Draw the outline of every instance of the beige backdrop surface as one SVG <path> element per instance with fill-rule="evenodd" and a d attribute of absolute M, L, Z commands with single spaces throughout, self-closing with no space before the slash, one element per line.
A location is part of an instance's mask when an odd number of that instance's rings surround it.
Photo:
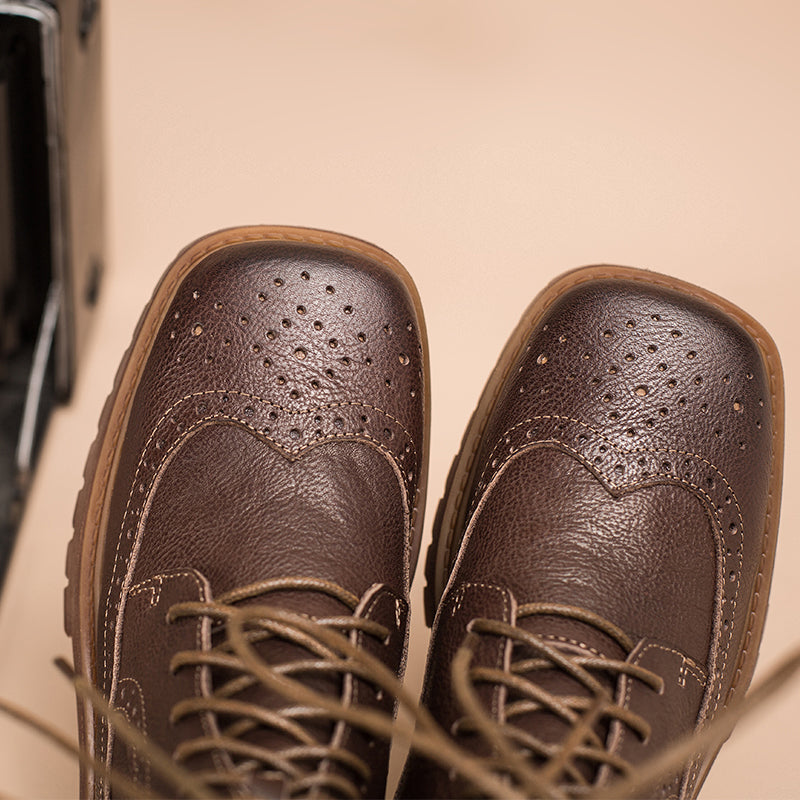
<path fill-rule="evenodd" d="M 36 710 L 70 733 L 75 729 L 72 692 L 50 662 L 70 649 L 61 627 L 64 552 L 83 463 L 105 395 L 139 313 L 162 270 L 184 243 L 217 227 L 257 222 L 319 226 L 366 238 L 389 250 L 405 264 L 418 283 L 428 322 L 433 375 L 432 454 L 427 531 L 464 426 L 506 337 L 532 296 L 557 273 L 585 263 L 612 262 L 652 268 L 702 285 L 736 302 L 767 325 L 782 351 L 787 382 L 787 440 L 784 503 L 771 606 L 758 673 L 799 639 L 800 494 L 796 490 L 800 469 L 798 320 L 800 232 L 800 5 L 794 2 L 651 2 L 427 1 L 105 0 L 110 268 L 93 336 L 73 403 L 56 414 L 49 431 L 40 470 L 0 607 L 0 694 Z M 720 755 L 703 791 L 703 798 L 787 798 L 800 796 L 800 684 L 740 728 Z M 71 796 L 77 788 L 74 764 L 11 722 L 0 719 L 0 790 L 22 797 Z M 421 613 L 416 613 L 408 680 L 419 686 L 428 639 Z M 414 600 L 420 610 L 422 579 L 418 575 Z"/>

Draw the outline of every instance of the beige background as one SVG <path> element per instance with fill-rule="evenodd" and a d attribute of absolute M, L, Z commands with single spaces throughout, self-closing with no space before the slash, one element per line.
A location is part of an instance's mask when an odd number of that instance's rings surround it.
<path fill-rule="evenodd" d="M 55 415 L 0 609 L 0 695 L 20 701 L 70 732 L 74 730 L 72 691 L 50 663 L 70 650 L 60 624 L 64 551 L 83 462 L 117 363 L 157 278 L 180 247 L 205 232 L 228 225 L 261 222 L 325 227 L 371 240 L 398 256 L 417 280 L 428 320 L 433 374 L 433 437 L 428 524 L 464 426 L 503 343 L 527 303 L 546 282 L 567 268 L 602 261 L 644 266 L 698 283 L 738 303 L 768 326 L 782 351 L 788 392 L 784 509 L 772 598 L 759 673 L 800 637 L 798 607 L 800 434 L 798 430 L 798 255 L 800 251 L 800 4 L 786 2 L 609 2 L 455 1 L 266 2 L 262 0 L 106 0 L 109 265 L 103 300 L 73 403 Z M 800 797 L 800 682 L 758 717 L 740 727 L 718 758 L 702 797 Z M 4 719 L 0 724 L 0 789 L 19 796 L 70 796 L 77 787 L 73 763 Z M 427 635 L 418 612 L 408 680 L 419 685 Z M 418 610 L 422 580 L 415 585 Z"/>

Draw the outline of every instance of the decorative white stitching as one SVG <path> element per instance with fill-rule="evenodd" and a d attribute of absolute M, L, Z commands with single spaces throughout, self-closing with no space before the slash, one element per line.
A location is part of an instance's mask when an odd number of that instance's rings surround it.
<path fill-rule="evenodd" d="M 598 657 L 604 658 L 606 656 L 595 648 L 577 640 L 554 634 L 537 634 L 540 638 L 551 641 L 557 641 L 561 643 L 572 645 L 582 650 L 589 652 Z"/>
<path fill-rule="evenodd" d="M 193 250 L 197 243 L 190 245 L 179 253 L 165 279 L 156 288 L 142 322 L 163 320 L 166 308 L 173 300 L 176 288 L 205 257 L 230 245 L 249 242 L 284 241 L 327 245 L 341 250 L 360 254 L 396 272 L 404 271 L 400 263 L 386 252 L 347 237 L 317 234 L 309 229 L 293 230 L 286 228 L 278 228 L 271 230 L 265 226 L 256 228 L 246 233 L 231 231 L 228 236 L 221 232 L 208 237 L 205 247 Z M 132 344 L 128 351 L 130 358 L 121 363 L 113 392 L 117 393 L 117 381 L 121 382 L 124 372 L 130 372 L 135 376 L 139 376 L 149 352 L 148 348 L 132 349 Z M 112 580 L 106 599 L 103 636 L 104 648 L 103 681 L 108 679 L 107 651 L 107 636 L 111 596 L 121 538 L 118 537 Z M 110 409 L 128 407 L 138 386 L 138 380 L 130 380 L 124 392 L 114 395 Z M 106 458 L 99 483 L 107 486 L 114 462 L 113 458 Z M 91 522 L 92 529 L 98 529 L 103 511 L 102 504 L 98 504 Z M 120 427 L 111 434 L 109 453 L 115 452 L 121 431 Z M 147 332 L 152 341 L 160 328 L 160 322 Z M 134 482 L 126 506 L 123 523 L 127 518 Z M 117 613 L 120 606 L 119 602 L 116 606 Z"/>
<path fill-rule="evenodd" d="M 174 578 L 191 577 L 199 589 L 199 595 L 203 595 L 203 584 L 194 571 L 182 571 L 173 573 L 161 573 L 132 587 L 131 594 L 140 594 L 148 591 L 152 592 L 150 600 L 151 607 L 159 601 L 164 581 Z M 107 722 L 106 727 L 106 747 L 105 760 L 110 767 L 113 741 L 113 728 Z M 120 681 L 131 681 L 138 684 L 143 706 L 144 704 L 144 694 L 136 680 L 127 676 Z M 113 703 L 117 687 L 110 686 L 108 702 Z M 200 648 L 199 624 L 196 634 L 196 646 Z M 148 787 L 150 779 L 149 766 L 148 768 Z M 104 794 L 108 795 L 107 786 Z"/>
<path fill-rule="evenodd" d="M 140 684 L 135 678 L 128 676 L 120 680 L 120 684 L 127 683 L 133 684 L 136 688 L 141 721 L 140 729 L 146 736 L 147 732 L 147 727 L 146 706 L 144 700 L 144 693 Z M 133 754 L 134 779 L 138 781 L 138 777 L 141 761 L 138 755 L 138 751 L 135 747 L 128 745 Z M 148 762 L 144 760 L 145 774 L 144 787 L 149 788 L 151 784 L 151 780 L 150 767 Z M 127 721 L 132 725 L 134 724 L 126 707 L 116 705 L 115 708 L 124 714 Z"/>
<path fill-rule="evenodd" d="M 714 528 L 717 547 L 721 557 L 722 587 L 722 602 L 728 596 L 730 600 L 730 627 L 728 631 L 720 630 L 721 667 L 715 671 L 716 692 L 711 703 L 711 714 L 715 712 L 721 696 L 725 670 L 729 654 L 729 647 L 733 635 L 734 621 L 741 581 L 743 546 L 737 549 L 734 588 L 729 594 L 726 588 L 728 581 L 728 558 L 724 544 L 725 534 L 720 515 L 711 495 L 702 487 L 686 478 L 670 475 L 658 475 L 659 481 L 665 484 L 680 484 L 688 487 L 703 497 L 711 508 L 718 525 Z M 606 442 L 618 453 L 629 456 L 644 452 L 678 455 L 697 459 L 715 471 L 724 483 L 734 502 L 738 521 L 737 534 L 740 543 L 744 541 L 744 521 L 740 503 L 734 490 L 727 478 L 716 465 L 698 454 L 674 448 L 636 448 L 628 450 L 622 448 L 591 426 L 573 418 L 556 415 L 541 415 L 518 422 L 506 431 L 494 447 L 481 476 L 482 482 L 492 460 L 491 456 L 497 451 L 505 437 L 517 429 L 540 420 L 561 420 L 575 423 L 597 435 L 600 439 Z M 495 476 L 511 460 L 524 451 L 543 444 L 552 444 L 571 454 L 615 491 L 632 490 L 651 483 L 651 479 L 637 481 L 625 484 L 618 484 L 603 471 L 596 468 L 584 454 L 562 440 L 556 437 L 526 442 L 513 454 L 506 457 L 501 464 L 491 468 Z"/>
<path fill-rule="evenodd" d="M 460 585 L 461 594 L 459 607 L 464 598 L 464 594 L 467 588 L 487 589 L 495 591 L 499 593 L 502 599 L 503 607 L 503 622 L 509 622 L 509 610 L 508 593 L 500 586 L 493 584 L 481 582 L 470 582 L 468 581 Z M 501 686 L 496 686 L 492 693 L 492 704 L 491 711 L 495 719 L 499 719 L 500 711 L 500 698 L 503 691 Z M 509 645 L 506 642 L 506 645 L 499 647 L 495 667 L 497 669 L 502 669 L 504 665 L 505 655 L 505 648 Z"/>
<path fill-rule="evenodd" d="M 124 531 L 128 524 L 128 518 L 134 493 L 145 459 L 145 455 L 151 443 L 155 439 L 159 427 L 180 403 L 199 395 L 218 394 L 234 394 L 278 408 L 283 408 L 254 395 L 237 391 L 214 390 L 193 395 L 188 395 L 177 402 L 161 415 L 144 445 L 133 478 L 122 520 L 122 529 L 116 543 L 114 564 L 106 600 L 104 620 L 104 651 L 103 672 L 104 682 L 107 682 L 109 673 L 108 652 L 108 642 L 112 627 L 116 627 L 115 620 L 119 615 L 124 587 L 122 587 L 112 615 L 111 602 L 119 563 Z M 267 435 L 242 418 L 232 415 L 216 413 L 198 419 L 164 452 L 159 463 L 153 470 L 153 475 L 157 474 L 162 465 L 176 448 L 194 431 L 207 422 L 214 420 L 227 420 L 241 425 L 262 439 L 270 442 L 282 452 L 298 457 L 308 450 L 325 442 L 340 439 L 367 440 L 390 459 L 402 476 L 404 484 L 408 487 L 411 483 L 407 471 L 398 461 L 393 451 L 385 446 L 381 441 L 366 433 L 352 433 L 330 434 L 294 451 L 288 450 L 276 439 Z M 379 407 L 358 403 L 338 403 L 318 407 L 302 414 L 331 408 L 350 406 L 369 408 L 385 414 Z M 413 439 L 403 426 L 397 423 L 407 436 L 413 449 L 415 462 L 417 459 L 417 451 Z M 390 414 L 385 415 L 394 421 Z"/>
<path fill-rule="evenodd" d="M 676 684 L 682 688 L 686 686 L 685 677 L 688 673 L 697 681 L 701 689 L 705 686 L 707 679 L 705 670 L 693 660 L 677 649 L 653 642 L 645 644 L 631 663 L 638 665 L 649 650 L 660 650 L 675 655 L 681 659 L 681 663 Z M 627 676 L 623 676 L 625 683 L 625 692 L 624 707 L 629 708 L 634 681 Z M 627 731 L 626 726 L 621 726 L 615 746 L 615 751 L 619 752 L 626 737 Z"/>

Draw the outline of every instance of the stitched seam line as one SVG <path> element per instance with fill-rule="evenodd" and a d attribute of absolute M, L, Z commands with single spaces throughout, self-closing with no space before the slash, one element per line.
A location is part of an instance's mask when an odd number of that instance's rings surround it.
<path fill-rule="evenodd" d="M 673 654 L 682 659 L 681 666 L 679 674 L 689 674 L 696 679 L 701 688 L 705 685 L 705 680 L 697 674 L 694 669 L 683 669 L 688 664 L 700 671 L 702 669 L 692 660 L 679 651 L 656 643 L 648 643 L 640 651 L 632 663 L 635 665 L 639 665 L 645 654 L 650 650 L 656 649 Z M 634 681 L 629 678 L 626 682 L 626 687 L 624 705 L 626 709 L 630 709 L 630 700 Z M 623 725 L 619 733 L 619 737 L 615 745 L 615 750 L 619 752 L 626 737 L 627 733 L 627 729 Z"/>
<path fill-rule="evenodd" d="M 542 415 L 519 422 L 507 430 L 503 437 L 517 429 L 541 419 L 566 420 L 577 424 L 591 431 L 621 454 L 630 455 L 642 452 L 675 454 L 695 458 L 715 471 L 724 483 L 735 504 L 739 524 L 737 533 L 740 543 L 744 542 L 744 522 L 741 507 L 735 492 L 726 477 L 716 465 L 698 454 L 673 448 L 637 448 L 625 450 L 587 424 L 569 417 L 554 415 Z M 726 638 L 725 647 L 721 646 L 721 667 L 715 671 L 716 692 L 711 703 L 710 716 L 715 713 L 720 701 L 725 671 L 728 660 L 741 581 L 743 547 L 740 547 L 736 565 L 734 587 L 730 597 L 730 630 Z M 538 444 L 554 443 L 570 453 L 588 469 L 598 474 L 613 489 L 634 489 L 650 481 L 638 481 L 626 484 L 618 484 L 604 472 L 596 469 L 586 457 L 572 446 L 556 438 L 526 442 L 513 454 L 504 459 L 502 463 L 493 469 L 495 475 L 517 454 Z M 717 522 L 717 529 L 722 532 L 722 523 L 712 498 L 704 488 L 682 477 L 662 475 L 660 480 L 670 483 L 678 483 L 689 487 L 707 500 Z M 726 590 L 728 571 L 726 547 L 721 546 L 723 598 L 728 594 Z M 500 445 L 499 441 L 492 450 L 493 455 Z M 718 544 L 725 543 L 723 534 Z M 481 479 L 483 482 L 486 471 L 485 466 Z M 766 557 L 762 549 L 762 562 Z M 751 631 L 747 629 L 744 637 Z"/>
<path fill-rule="evenodd" d="M 600 658 L 605 658 L 605 655 L 595 648 L 577 640 L 562 636 L 553 634 L 537 634 L 541 639 L 552 641 L 557 641 L 561 643 L 573 645 L 580 649 L 591 653 Z"/>
<path fill-rule="evenodd" d="M 167 573 L 160 574 L 154 577 L 162 584 L 164 578 L 179 577 L 191 577 L 194 581 L 199 590 L 201 597 L 203 593 L 203 586 L 196 573 L 189 571 L 181 571 L 183 572 L 173 574 Z M 106 761 L 109 768 L 111 763 L 112 727 L 107 723 L 107 746 Z M 197 624 L 195 636 L 196 649 L 201 649 L 201 645 L 200 624 Z M 198 695 L 200 691 L 199 676 L 200 668 L 198 666 L 195 681 L 195 690 Z M 150 578 L 137 586 L 142 587 L 149 582 Z M 104 659 L 104 678 L 107 677 Z M 148 786 L 150 779 L 150 772 L 148 767 Z M 144 698 L 142 694 L 142 704 L 144 704 Z M 109 702 L 113 701 L 109 696 Z"/>
<path fill-rule="evenodd" d="M 355 407 L 368 408 L 384 415 L 398 425 L 409 440 L 414 454 L 414 461 L 418 462 L 418 451 L 413 437 L 397 418 L 379 407 L 367 403 L 339 402 L 310 408 L 305 411 L 295 411 L 274 403 L 259 396 L 237 390 L 209 390 L 186 395 L 167 409 L 156 422 L 150 435 L 144 444 L 129 492 L 123 517 L 123 528 L 125 527 L 141 469 L 145 459 L 145 453 L 154 439 L 158 428 L 180 404 L 196 397 L 217 394 L 232 394 L 262 403 L 292 413 L 299 414 L 344 407 Z M 324 442 L 348 437 L 369 439 L 383 452 L 390 457 L 400 471 L 407 486 L 410 484 L 407 472 L 394 456 L 394 454 L 377 439 L 367 434 L 330 434 L 310 444 L 294 450 L 289 450 L 276 439 L 265 434 L 246 421 L 236 416 L 221 414 L 215 414 L 204 417 L 200 422 L 216 419 L 226 419 L 240 423 L 254 433 L 270 442 L 283 452 L 299 456 L 308 449 Z M 116 575 L 120 548 L 122 540 L 121 535 L 117 540 L 112 580 L 106 600 L 105 625 L 109 623 L 111 597 L 113 592 L 113 579 Z M 104 631 L 104 677 L 107 677 L 107 638 Z M 161 464 L 173 448 L 171 447 L 163 457 Z M 192 429 L 198 425 L 197 421 Z"/>
<path fill-rule="evenodd" d="M 136 686 L 138 703 L 140 711 L 142 724 L 141 730 L 143 734 L 147 735 L 146 707 L 144 701 L 144 695 L 139 681 L 132 677 L 128 676 L 120 682 L 130 682 Z M 129 746 L 133 756 L 135 778 L 138 779 L 139 770 L 142 762 L 135 747 Z M 151 785 L 150 765 L 145 761 L 143 765 L 145 770 L 145 787 L 149 789 Z M 119 710 L 123 712 L 128 723 L 133 725 L 127 709 L 114 706 Z"/>
<path fill-rule="evenodd" d="M 374 251 L 353 240 L 314 234 L 309 231 L 302 233 L 284 229 L 273 231 L 263 230 L 257 232 L 232 234 L 218 239 L 213 234 L 207 246 L 196 251 L 182 264 L 183 259 L 188 257 L 192 246 L 179 253 L 168 273 L 169 277 L 157 286 L 141 324 L 147 319 L 160 320 L 173 297 L 175 289 L 206 256 L 229 245 L 253 241 L 280 241 L 305 242 L 330 246 L 346 251 L 357 252 L 395 271 L 400 263 L 376 247 Z M 144 362 L 149 353 L 159 326 L 155 325 L 148 332 L 148 346 L 133 349 L 133 341 L 129 347 L 132 358 L 121 369 L 120 381 L 132 370 L 133 378 L 122 395 L 114 398 L 109 415 L 109 422 L 114 408 L 128 408 L 132 397 L 137 388 Z M 112 456 L 107 458 L 101 474 L 101 485 L 106 486 L 115 460 Z M 97 504 L 96 512 L 91 519 L 92 529 L 98 531 L 104 504 Z M 107 645 L 105 630 L 110 599 L 110 591 L 106 601 L 106 617 L 104 621 L 104 677 L 106 677 Z M 110 454 L 115 453 L 121 432 L 120 426 L 112 434 L 112 446 L 106 451 Z M 93 544 L 93 561 L 96 557 L 99 539 L 99 534 Z M 133 340 L 138 340 L 143 330 L 138 325 Z M 97 483 L 95 474 L 92 483 Z"/>
<path fill-rule="evenodd" d="M 712 469 L 722 479 L 736 507 L 736 515 L 739 522 L 738 538 L 744 542 L 744 519 L 741 506 L 734 490 L 724 473 L 713 463 L 699 454 L 675 448 L 661 448 L 643 447 L 625 450 L 587 424 L 575 419 L 553 415 L 542 415 L 518 423 L 507 430 L 504 436 L 517 429 L 541 419 L 564 420 L 578 424 L 594 433 L 609 444 L 618 452 L 627 455 L 638 453 L 667 453 L 695 458 Z M 584 454 L 557 437 L 527 442 L 494 469 L 494 474 L 498 473 L 515 455 L 536 445 L 545 444 L 555 444 L 570 453 L 588 469 L 598 474 L 613 490 L 634 489 L 649 483 L 649 480 L 618 484 L 604 472 L 596 468 Z M 722 522 L 712 497 L 704 488 L 685 478 L 671 475 L 663 475 L 659 478 L 665 482 L 687 486 L 704 497 L 712 509 L 720 531 L 722 531 Z M 732 637 L 733 619 L 736 609 L 741 580 L 742 558 L 744 554 L 740 553 L 737 557 L 735 588 L 731 598 L 731 632 L 728 636 L 728 645 Z M 719 687 L 713 703 L 716 711 L 722 689 L 722 677 L 728 657 L 728 646 L 724 650 L 722 667 L 719 671 Z M 728 570 L 727 563 L 727 552 L 721 547 L 722 559 L 723 587 L 725 584 Z M 499 445 L 494 445 L 493 454 Z"/>
<path fill-rule="evenodd" d="M 189 428 L 166 450 L 158 466 L 154 471 L 154 475 L 174 451 L 189 435 L 208 421 L 219 419 L 229 420 L 241 425 L 260 437 L 272 443 L 282 451 L 290 453 L 279 442 L 263 433 L 246 421 L 234 416 L 221 414 L 215 414 L 199 419 Z M 311 444 L 297 450 L 294 454 L 299 455 L 306 450 L 326 441 L 347 438 L 366 439 L 393 461 L 407 486 L 409 482 L 408 476 L 402 465 L 398 464 L 392 452 L 381 442 L 368 434 L 344 434 L 331 434 Z M 122 532 L 118 537 L 114 564 L 106 604 L 104 639 L 104 661 L 103 665 L 104 681 L 108 680 L 108 635 L 112 618 L 110 611 L 111 601 L 118 564 L 120 548 L 123 538 Z M 138 482 L 138 471 L 143 460 L 143 455 L 132 484 L 125 512 L 123 516 L 123 531 L 127 526 L 127 520 L 135 486 Z M 121 586 L 119 599 L 115 604 L 113 618 L 117 619 L 121 606 L 123 589 Z"/>
<path fill-rule="evenodd" d="M 463 600 L 464 591 L 468 588 L 480 588 L 493 590 L 499 593 L 502 599 L 503 605 L 503 620 L 507 623 L 509 614 L 507 593 L 500 587 L 495 584 L 466 582 L 459 589 L 460 593 L 459 606 Z M 500 699 L 501 687 L 497 686 L 493 691 L 492 696 L 492 713 L 495 719 L 499 719 L 500 709 Z M 504 651 L 508 644 L 504 643 L 502 647 L 498 648 L 499 652 L 495 664 L 496 669 L 501 670 L 504 665 Z"/>

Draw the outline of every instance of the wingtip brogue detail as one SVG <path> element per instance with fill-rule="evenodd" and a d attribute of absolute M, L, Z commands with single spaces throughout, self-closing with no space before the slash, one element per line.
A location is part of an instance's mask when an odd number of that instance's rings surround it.
<path fill-rule="evenodd" d="M 225 790 L 289 791 L 288 786 L 332 792 L 382 792 L 385 768 L 363 769 L 371 743 L 327 711 L 309 728 L 279 721 L 292 704 L 256 683 L 246 664 L 232 654 L 219 620 L 244 617 L 247 633 L 280 663 L 318 655 L 317 684 L 345 708 L 359 703 L 391 713 L 394 699 L 370 697 L 369 680 L 339 675 L 322 641 L 340 629 L 400 675 L 404 667 L 408 589 L 419 545 L 426 482 L 429 384 L 424 322 L 416 290 L 406 271 L 384 251 L 349 237 L 306 229 L 254 227 L 221 231 L 189 245 L 169 268 L 141 319 L 106 406 L 86 469 L 86 483 L 76 506 L 75 537 L 68 552 L 65 617 L 79 672 L 129 716 L 154 721 L 157 744 L 175 750 L 177 760 Z M 141 777 L 149 762 L 115 741 L 113 728 L 79 703 L 79 722 L 83 746 L 110 765 Z M 206 687 L 176 727 L 156 722 L 170 709 L 183 709 L 188 683 L 199 680 Z M 170 662 L 170 642 L 184 630 L 195 639 L 183 641 L 184 661 Z M 108 785 L 84 771 L 82 793 L 108 794 Z M 249 618 L 246 606 L 261 603 L 284 622 Z M 194 574 L 207 589 L 203 597 L 194 597 L 184 584 Z M 212 684 L 242 702 L 222 704 Z M 388 747 L 371 756 L 386 761 Z"/>
<path fill-rule="evenodd" d="M 550 641 L 566 657 L 582 643 L 602 653 L 600 672 L 611 677 L 619 667 L 607 660 L 613 647 L 598 632 L 608 620 L 629 638 L 615 657 L 659 677 L 665 687 L 659 694 L 639 678 L 619 676 L 612 681 L 620 721 L 596 729 L 606 744 L 587 761 L 577 750 L 544 771 L 567 792 L 605 783 L 716 716 L 750 680 L 763 625 L 774 551 L 782 472 L 783 401 L 780 362 L 774 343 L 758 323 L 720 297 L 672 278 L 630 268 L 603 266 L 579 269 L 554 281 L 533 303 L 510 338 L 473 415 L 434 522 L 434 542 L 428 555 L 428 615 L 441 601 L 440 612 L 463 584 L 507 587 L 521 610 L 556 603 L 560 616 L 524 613 L 505 634 L 514 642 L 509 670 L 531 682 L 531 693 L 557 679 L 513 665 Z M 426 683 L 426 696 L 445 679 L 446 662 L 465 632 L 437 614 Z M 518 716 L 506 732 L 544 761 L 553 728 L 540 714 Z M 694 797 L 711 760 L 705 758 L 654 791 Z M 449 792 L 447 779 L 427 784 L 413 768 L 409 792 Z M 633 736 L 639 723 L 621 722 L 629 709 L 646 722 L 653 735 Z M 588 628 L 574 609 L 597 616 Z M 501 635 L 495 623 L 480 623 L 489 635 Z M 522 683 L 508 692 L 517 704 Z M 503 730 L 510 721 L 495 713 Z M 482 617 L 479 601 L 472 613 Z M 559 664 L 556 651 L 546 657 Z"/>

